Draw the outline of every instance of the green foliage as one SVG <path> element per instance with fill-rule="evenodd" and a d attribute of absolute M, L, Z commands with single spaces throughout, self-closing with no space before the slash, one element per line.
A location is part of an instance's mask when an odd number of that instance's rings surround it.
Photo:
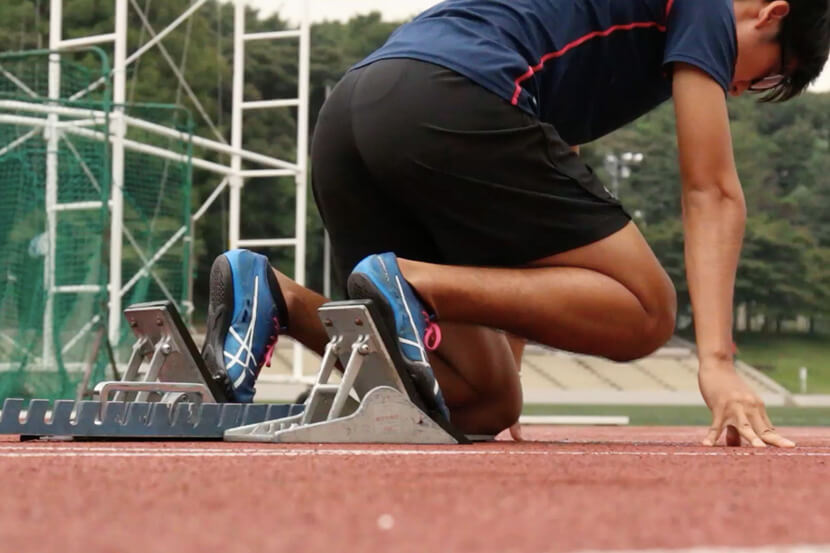
<path fill-rule="evenodd" d="M 740 359 L 764 371 L 769 376 L 796 394 L 801 390 L 798 372 L 801 367 L 808 368 L 808 378 L 807 393 L 830 394 L 830 344 L 825 337 L 787 334 L 774 335 L 755 333 L 741 333 L 736 336 Z"/>

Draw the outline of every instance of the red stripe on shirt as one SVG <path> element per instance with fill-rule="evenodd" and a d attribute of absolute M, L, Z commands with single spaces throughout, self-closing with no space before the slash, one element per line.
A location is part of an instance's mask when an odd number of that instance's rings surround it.
<path fill-rule="evenodd" d="M 569 43 L 559 50 L 544 55 L 536 66 L 529 67 L 527 72 L 515 80 L 515 91 L 511 103 L 517 106 L 519 97 L 522 91 L 521 84 L 543 68 L 546 62 L 552 59 L 560 57 L 572 49 L 594 38 L 607 36 L 617 31 L 638 29 L 645 28 L 656 28 L 661 31 L 666 31 L 665 25 L 657 22 L 635 22 L 630 24 L 616 25 L 604 30 L 591 32 Z M 673 0 L 669 0 L 668 9 L 670 9 Z"/>

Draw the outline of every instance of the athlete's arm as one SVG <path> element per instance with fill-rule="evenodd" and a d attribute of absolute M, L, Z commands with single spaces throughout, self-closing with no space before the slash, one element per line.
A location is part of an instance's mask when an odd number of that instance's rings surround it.
<path fill-rule="evenodd" d="M 713 415 L 713 425 L 704 443 L 713 446 L 726 426 L 733 426 L 748 442 L 760 447 L 766 443 L 783 446 L 792 444 L 774 431 L 762 402 L 735 371 L 732 356 L 732 319 L 735 278 L 746 220 L 746 205 L 734 161 L 725 95 L 721 86 L 704 72 L 694 66 L 677 63 L 674 68 L 673 87 L 682 187 L 682 196 L 687 276 L 693 309 L 700 364 L 699 382 L 702 394 Z"/>

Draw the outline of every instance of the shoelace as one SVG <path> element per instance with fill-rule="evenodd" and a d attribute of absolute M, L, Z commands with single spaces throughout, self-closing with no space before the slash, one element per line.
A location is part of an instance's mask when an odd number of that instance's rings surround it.
<path fill-rule="evenodd" d="M 424 340 L 424 345 L 428 351 L 434 351 L 439 347 L 442 340 L 442 333 L 439 325 L 432 320 L 429 314 L 425 310 L 422 313 L 425 319 L 426 325 Z"/>
<path fill-rule="evenodd" d="M 275 327 L 274 334 L 270 336 L 267 345 L 265 353 L 265 365 L 271 368 L 271 359 L 278 339 L 279 333 L 279 325 L 278 321 L 276 317 L 272 317 Z"/>

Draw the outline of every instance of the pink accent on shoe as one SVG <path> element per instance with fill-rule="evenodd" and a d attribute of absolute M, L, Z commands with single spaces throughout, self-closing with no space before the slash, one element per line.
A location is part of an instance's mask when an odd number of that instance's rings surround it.
<path fill-rule="evenodd" d="M 428 351 L 435 351 L 439 347 L 442 340 L 442 335 L 440 327 L 438 324 L 432 321 L 428 313 L 424 310 L 423 314 L 426 321 L 426 326 L 424 338 L 424 345 Z"/>
<path fill-rule="evenodd" d="M 279 323 L 277 318 L 273 316 L 273 321 L 275 325 L 275 334 L 269 337 L 269 341 L 266 348 L 265 355 L 265 359 L 264 364 L 269 367 L 271 367 L 271 361 L 274 350 L 278 340 L 279 332 Z"/>

